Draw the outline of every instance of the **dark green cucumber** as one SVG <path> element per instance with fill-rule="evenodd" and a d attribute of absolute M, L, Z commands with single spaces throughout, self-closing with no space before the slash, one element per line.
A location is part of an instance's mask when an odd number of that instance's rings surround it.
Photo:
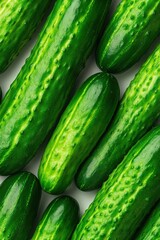
<path fill-rule="evenodd" d="M 90 77 L 81 87 L 77 92 L 62 115 L 59 123 L 46 149 L 41 162 L 39 170 L 39 177 L 42 188 L 49 193 L 58 194 L 64 191 L 72 181 L 80 165 L 89 154 L 98 141 L 100 137 L 104 132 L 113 115 L 119 100 L 119 87 L 116 79 L 112 76 L 106 73 L 99 73 Z"/>
<path fill-rule="evenodd" d="M 160 33 L 160 1 L 150 0 L 122 0 L 117 9 L 104 33 L 99 45 L 97 52 L 97 63 L 102 70 L 114 73 L 117 73 L 126 70 L 136 63 L 140 58 L 147 50 L 153 41 Z"/>
<path fill-rule="evenodd" d="M 81 0 L 57 0 L 51 13 L 46 23 L 30 56 L 6 95 L 0 107 L 0 175 L 10 174 L 17 171 L 23 167 L 32 159 L 40 145 L 44 140 L 48 133 L 56 122 L 69 97 L 74 84 L 80 72 L 84 67 L 86 61 L 93 49 L 107 13 L 110 1 L 103 0 L 99 2 L 99 0 Z"/>
<path fill-rule="evenodd" d="M 41 190 L 40 185 L 37 178 L 32 174 L 27 172 L 23 172 L 9 177 L 1 184 L 0 189 L 0 240 L 26 240 L 30 239 L 31 230 L 33 226 L 37 212 L 40 200 L 41 194 Z"/>
<path fill-rule="evenodd" d="M 140 224 L 151 209 L 160 197 L 160 126 L 151 131 L 140 140 L 129 152 L 122 162 L 110 176 L 98 193 L 95 199 L 83 216 L 73 235 L 72 240 L 130 240 Z"/>
<path fill-rule="evenodd" d="M 109 175 L 120 162 L 132 146 L 137 142 L 140 137 L 144 135 L 154 122 L 160 115 L 160 66 L 159 62 L 160 58 L 160 44 L 146 62 L 135 77 L 126 91 L 115 116 L 112 123 L 110 127 L 97 146 L 90 156 L 81 168 L 76 180 L 78 187 L 83 190 L 89 190 L 94 189 L 100 187 L 103 182 L 107 179 Z"/>
<path fill-rule="evenodd" d="M 136 240 L 159 240 L 160 238 L 160 203 L 158 203 L 155 208 L 154 210 L 147 220 L 144 226 L 137 237 L 136 236 Z"/>
<path fill-rule="evenodd" d="M 41 220 L 40 221 L 32 238 L 32 240 L 69 240 L 79 220 L 79 206 L 77 202 L 72 198 L 68 196 L 63 196 L 55 199 L 50 203 L 43 215 Z"/>
<path fill-rule="evenodd" d="M 32 0 L 28 1 L 29 0 L 1 0 L 0 3 L 0 72 L 3 72 L 13 61 L 21 50 L 31 37 L 36 28 L 41 20 L 51 1 L 52 0 L 35 0 L 37 1 Z"/>

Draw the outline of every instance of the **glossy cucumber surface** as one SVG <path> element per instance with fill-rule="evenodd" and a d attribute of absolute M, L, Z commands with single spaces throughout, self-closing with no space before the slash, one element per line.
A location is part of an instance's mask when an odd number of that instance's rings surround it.
<path fill-rule="evenodd" d="M 136 238 L 136 240 L 159 240 L 160 238 L 160 203 L 158 203 L 152 213 L 148 218 L 146 222 L 145 223 L 144 227 L 142 227 L 142 230 L 141 230 L 139 235 Z"/>
<path fill-rule="evenodd" d="M 39 170 L 39 177 L 42 188 L 49 193 L 58 194 L 64 191 L 72 181 L 80 165 L 85 159 L 87 157 L 98 141 L 100 137 L 104 132 L 113 115 L 119 100 L 119 87 L 116 79 L 112 76 L 106 73 L 99 73 L 90 77 L 78 90 L 62 115 L 60 120 L 48 145 L 42 159 Z"/>
<path fill-rule="evenodd" d="M 68 196 L 63 196 L 55 199 L 51 202 L 45 211 L 40 221 L 32 238 L 32 240 L 69 240 L 79 220 L 79 206 L 77 202 L 72 198 Z"/>
<path fill-rule="evenodd" d="M 76 178 L 76 182 L 78 187 L 83 190 L 91 190 L 100 187 L 104 181 L 108 178 L 109 174 L 113 171 L 127 153 L 132 146 L 141 138 L 153 124 L 160 115 L 160 66 L 159 62 L 160 56 L 160 44 L 158 46 L 141 68 L 138 73 L 130 84 L 123 97 L 120 103 L 119 107 L 115 116 L 108 130 L 98 144 L 95 149 L 91 154 L 84 164 L 83 163 Z"/>
<path fill-rule="evenodd" d="M 26 240 L 30 239 L 31 230 L 33 227 L 39 204 L 41 195 L 41 190 L 39 182 L 37 178 L 33 174 L 26 172 L 22 172 L 15 175 L 9 176 L 0 186 L 0 240 Z"/>
<path fill-rule="evenodd" d="M 0 72 L 3 72 L 14 60 L 20 51 L 29 40 L 36 29 L 44 14 L 52 0 L 35 0 L 37 1 L 32 0 L 28 1 L 29 0 L 1 0 L 0 3 Z"/>
<path fill-rule="evenodd" d="M 99 66 L 102 70 L 110 72 L 115 73 L 121 72 L 129 68 L 139 60 L 141 56 L 145 53 L 150 46 L 153 41 L 160 33 L 160 1 L 150 0 L 122 0 L 114 14 L 109 24 L 106 29 L 104 34 L 100 42 L 97 52 L 97 62 Z"/>
<path fill-rule="evenodd" d="M 124 240 L 131 240 L 136 230 L 154 205 L 160 198 L 160 126 L 152 130 L 141 139 L 129 152 L 122 162 L 110 176 L 108 180 L 105 182 L 88 209 L 82 217 L 73 235 L 72 240 Z"/>
<path fill-rule="evenodd" d="M 84 67 L 87 59 L 91 53 L 94 47 L 100 31 L 108 11 L 110 1 L 102 0 L 100 3 L 99 0 L 57 0 L 51 13 L 45 25 L 31 54 L 7 93 L 0 107 L 0 170 L 0 174 L 5 175 L 13 173 L 24 167 L 30 161 L 53 126 L 57 122 L 58 118 L 68 99 L 76 79 L 80 72 Z"/>

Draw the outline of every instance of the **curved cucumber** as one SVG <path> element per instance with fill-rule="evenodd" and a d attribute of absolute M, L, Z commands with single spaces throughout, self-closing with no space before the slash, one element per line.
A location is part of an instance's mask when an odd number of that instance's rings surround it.
<path fill-rule="evenodd" d="M 45 211 L 40 221 L 32 238 L 32 240 L 69 240 L 79 220 L 79 206 L 77 202 L 72 198 L 68 196 L 63 196 L 55 199 L 51 202 Z"/>
<path fill-rule="evenodd" d="M 30 236 L 31 230 L 33 226 L 37 212 L 41 195 L 41 189 L 39 183 L 37 179 L 33 174 L 26 172 L 22 172 L 11 176 L 6 179 L 0 186 L 0 239 L 7 240 L 20 240 L 25 239 L 23 240 L 28 240 Z"/>
<path fill-rule="evenodd" d="M 103 239 L 112 240 L 123 240 L 125 239 L 130 240 L 140 224 L 145 217 L 160 197 L 160 126 L 151 131 L 140 140 L 130 151 L 119 166 L 117 168 L 110 176 L 98 193 L 95 199 L 83 216 L 73 235 L 72 240 L 105 240 Z"/>
<path fill-rule="evenodd" d="M 97 52 L 97 62 L 100 68 L 109 72 L 117 73 L 126 70 L 138 61 L 140 58 L 146 51 L 149 47 L 153 41 L 160 33 L 160 1 L 150 0 L 133 0 L 135 1 L 127 0 L 122 0 L 117 9 L 107 28 L 100 42 Z"/>
<path fill-rule="evenodd" d="M 155 208 L 151 215 L 150 215 L 148 220 L 146 222 L 144 226 L 140 232 L 140 233 L 136 239 L 137 240 L 156 240 L 160 239 L 160 203 L 158 203 Z"/>
<path fill-rule="evenodd" d="M 0 72 L 3 72 L 14 60 L 24 45 L 28 42 L 36 28 L 41 20 L 51 1 L 52 0 L 35 0 L 37 1 L 32 0 L 28 1 L 29 0 L 14 0 L 10 1 L 2 0 L 0 2 L 0 60 Z"/>
<path fill-rule="evenodd" d="M 64 191 L 73 179 L 79 166 L 89 154 L 98 141 L 112 117 L 118 103 L 119 97 L 119 87 L 116 79 L 106 73 L 100 73 L 92 76 L 87 80 L 77 92 L 62 115 L 59 123 L 46 149 L 41 162 L 39 170 L 39 177 L 42 188 L 49 193 L 58 194 Z"/>
<path fill-rule="evenodd" d="M 160 56 L 160 44 L 146 62 L 135 77 L 126 91 L 123 98 L 121 102 L 118 110 L 110 127 L 96 148 L 81 168 L 76 180 L 78 187 L 83 190 L 89 190 L 94 189 L 100 187 L 103 182 L 107 179 L 109 175 L 120 162 L 132 146 L 137 142 L 140 137 L 144 135 L 154 122 L 160 115 L 160 66 L 159 62 Z"/>
<path fill-rule="evenodd" d="M 78 75 L 83 68 L 87 59 L 91 53 L 94 47 L 103 22 L 107 13 L 110 1 L 103 0 L 100 2 L 97 0 L 85 1 L 87 0 L 57 0 L 53 10 L 46 23 L 30 56 L 6 95 L 0 107 L 0 161 L 0 174 L 4 175 L 14 173 L 23 167 L 32 159 L 40 145 L 44 140 L 48 133 L 56 122 L 69 97 L 70 93 Z"/>

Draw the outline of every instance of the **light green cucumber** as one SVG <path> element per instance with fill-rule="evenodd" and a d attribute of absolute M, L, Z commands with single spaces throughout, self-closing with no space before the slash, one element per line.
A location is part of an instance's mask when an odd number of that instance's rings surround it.
<path fill-rule="evenodd" d="M 90 77 L 81 87 L 74 96 L 62 116 L 46 149 L 40 164 L 39 173 L 39 177 L 42 188 L 49 193 L 58 194 L 64 191 L 72 181 L 80 164 L 84 161 L 94 147 L 105 130 L 112 117 L 118 103 L 119 97 L 119 87 L 116 79 L 112 76 L 106 73 L 99 73 Z"/>

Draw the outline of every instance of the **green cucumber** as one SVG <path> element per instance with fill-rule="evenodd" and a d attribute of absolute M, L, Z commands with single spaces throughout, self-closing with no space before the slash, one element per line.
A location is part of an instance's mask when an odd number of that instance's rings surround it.
<path fill-rule="evenodd" d="M 45 211 L 40 221 L 32 238 L 32 240 L 69 240 L 79 220 L 79 206 L 77 202 L 72 198 L 68 196 L 63 196 L 55 199 L 51 202 Z"/>
<path fill-rule="evenodd" d="M 62 116 L 46 149 L 41 162 L 39 170 L 39 178 L 42 188 L 49 193 L 56 194 L 62 193 L 69 185 L 72 181 L 80 164 L 84 161 L 98 141 L 101 136 L 104 132 L 113 115 L 119 100 L 119 87 L 116 79 L 112 76 L 106 73 L 99 73 L 90 77 L 81 87 L 77 92 L 69 104 Z"/>
<path fill-rule="evenodd" d="M 35 0 L 37 1 L 32 0 L 28 1 L 29 0 L 10 0 L 12 1 L 1 0 L 0 3 L 0 72 L 5 71 L 8 66 L 12 63 L 20 51 L 29 40 L 37 27 L 49 5 L 52 0 Z"/>
<path fill-rule="evenodd" d="M 156 240 L 160 239 L 160 203 L 158 203 L 154 209 L 154 210 L 145 223 L 144 227 L 142 228 L 140 232 L 136 238 L 136 240 Z"/>
<path fill-rule="evenodd" d="M 72 89 L 79 74 L 84 67 L 87 59 L 95 46 L 97 38 L 106 17 L 111 0 L 93 0 L 89 1 L 85 0 L 57 0 L 51 13 L 41 33 L 35 46 L 32 51 L 30 56 L 6 95 L 0 107 L 0 171 L 1 176 L 13 173 L 24 167 L 33 157 L 51 129 L 56 123 L 61 112 L 68 100 Z"/>
<path fill-rule="evenodd" d="M 26 172 L 22 172 L 11 176 L 6 179 L 0 186 L 0 239 L 3 240 L 28 240 L 30 236 L 33 225 L 36 217 L 39 204 L 41 195 L 41 190 L 40 185 L 37 178 L 33 174 Z"/>
<path fill-rule="evenodd" d="M 109 175 L 120 162 L 129 150 L 147 131 L 151 127 L 154 122 L 160 115 L 160 66 L 159 62 L 160 56 L 160 45 L 159 45 L 142 67 L 126 91 L 115 116 L 108 130 L 103 137 L 95 149 L 90 156 L 82 166 L 76 178 L 77 185 L 80 189 L 85 190 L 89 190 L 97 188 L 101 186 L 103 182 L 107 179 Z"/>
<path fill-rule="evenodd" d="M 122 0 L 114 14 L 100 42 L 97 52 L 97 63 L 100 68 L 105 71 L 116 73 L 126 70 L 136 63 L 140 58 L 147 50 L 153 41 L 160 33 L 160 1 L 150 0 Z"/>
<path fill-rule="evenodd" d="M 97 194 L 95 199 L 83 216 L 73 235 L 72 240 L 130 240 L 137 229 L 148 213 L 160 197 L 160 126 L 153 129 L 140 140 L 129 152 L 122 162 L 110 176 L 108 180 L 103 185 L 101 189 Z"/>

